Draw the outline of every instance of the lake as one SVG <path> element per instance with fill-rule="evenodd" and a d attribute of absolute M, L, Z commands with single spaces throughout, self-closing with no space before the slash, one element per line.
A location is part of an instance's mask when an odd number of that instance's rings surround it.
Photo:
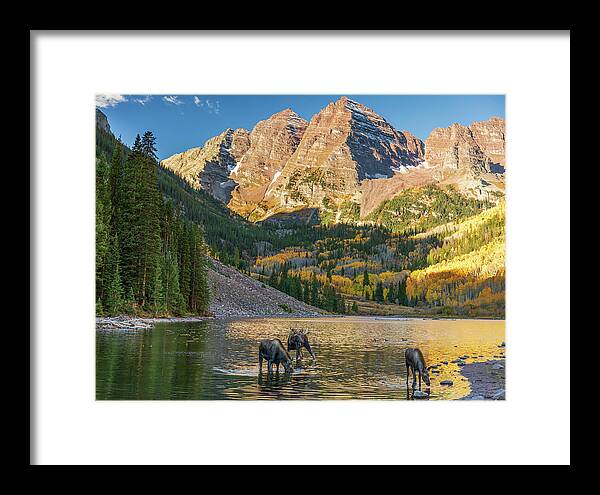
<path fill-rule="evenodd" d="M 293 399 L 411 399 L 411 383 L 407 389 L 404 348 L 419 347 L 423 352 L 427 365 L 440 364 L 438 374 L 432 373 L 429 399 L 458 399 L 470 393 L 470 383 L 461 376 L 459 366 L 451 361 L 468 354 L 467 362 L 485 361 L 504 354 L 504 349 L 497 346 L 505 340 L 505 322 L 501 320 L 449 320 L 360 317 L 326 317 L 322 318 L 281 318 L 210 320 L 199 322 L 157 323 L 152 329 L 130 331 L 118 330 L 96 330 L 96 399 L 103 400 Z M 285 343 L 290 328 L 305 329 L 317 358 L 313 360 L 305 350 L 304 359 L 291 375 L 283 372 L 267 375 L 265 361 L 262 374 L 258 372 L 258 344 L 261 339 L 278 338 Z M 441 380 L 453 380 L 453 387 L 438 385 Z"/>

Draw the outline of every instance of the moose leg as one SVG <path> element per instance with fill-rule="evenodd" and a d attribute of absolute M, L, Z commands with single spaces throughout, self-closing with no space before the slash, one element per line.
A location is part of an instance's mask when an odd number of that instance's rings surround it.
<path fill-rule="evenodd" d="M 268 360 L 268 373 L 271 374 L 272 372 L 272 361 L 270 360 Z"/>
<path fill-rule="evenodd" d="M 419 376 L 419 390 L 421 390 L 421 372 L 420 370 L 418 374 Z"/>
<path fill-rule="evenodd" d="M 414 390 L 416 386 L 416 382 L 417 380 L 415 368 L 413 366 L 412 371 L 413 379 L 412 386 L 413 390 Z"/>
<path fill-rule="evenodd" d="M 263 358 L 261 353 L 259 351 L 259 371 L 262 372 Z"/>
<path fill-rule="evenodd" d="M 313 351 L 312 350 L 308 341 L 306 338 L 303 344 L 303 345 L 309 353 L 314 360 L 315 358 L 315 356 Z"/>
<path fill-rule="evenodd" d="M 278 362 L 276 366 L 276 372 L 279 373 L 279 371 L 280 363 Z"/>

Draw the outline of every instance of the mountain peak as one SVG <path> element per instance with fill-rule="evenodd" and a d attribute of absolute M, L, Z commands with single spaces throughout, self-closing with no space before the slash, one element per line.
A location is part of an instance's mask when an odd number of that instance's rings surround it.
<path fill-rule="evenodd" d="M 289 107 L 274 114 L 263 122 L 282 120 L 286 120 L 287 124 L 293 127 L 300 127 L 304 128 L 309 123 Z"/>
<path fill-rule="evenodd" d="M 272 115 L 271 118 L 277 116 L 286 116 L 297 115 L 295 111 L 288 107 Z"/>
<path fill-rule="evenodd" d="M 336 102 L 331 102 L 313 117 L 294 153 L 266 191 L 265 198 L 272 205 L 272 210 L 305 207 L 320 207 L 323 203 L 332 204 L 358 198 L 360 184 L 363 180 L 391 178 L 400 170 L 406 170 L 417 165 L 422 161 L 423 151 L 422 141 L 412 138 L 409 146 L 407 137 L 397 131 L 379 114 L 346 96 L 342 96 Z"/>
<path fill-rule="evenodd" d="M 343 109 L 354 111 L 376 113 L 364 105 L 357 101 L 353 100 L 346 96 L 341 96 L 337 101 L 333 103 L 334 107 L 338 108 Z"/>

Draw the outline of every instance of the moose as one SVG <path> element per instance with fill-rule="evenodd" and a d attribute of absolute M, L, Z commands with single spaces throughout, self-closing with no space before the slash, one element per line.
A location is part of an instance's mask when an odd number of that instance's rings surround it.
<path fill-rule="evenodd" d="M 292 359 L 290 355 L 283 346 L 282 342 L 278 339 L 267 340 L 269 339 L 260 341 L 259 350 L 259 368 L 262 373 L 262 367 L 263 359 L 267 361 L 268 365 L 268 373 L 272 373 L 272 365 L 275 364 L 279 373 L 280 363 L 284 368 L 287 373 L 293 373 L 292 363 Z"/>
<path fill-rule="evenodd" d="M 407 348 L 405 351 L 405 360 L 407 372 L 406 381 L 408 386 L 408 380 L 411 369 L 412 369 L 413 378 L 412 387 L 414 391 L 416 384 L 416 377 L 418 372 L 419 378 L 419 390 L 421 390 L 421 376 L 427 386 L 430 386 L 430 380 L 428 370 L 432 367 L 426 367 L 423 355 L 420 349 L 416 348 Z"/>
<path fill-rule="evenodd" d="M 296 350 L 296 363 L 302 359 L 302 353 L 303 347 L 307 349 L 313 359 L 315 359 L 315 355 L 310 345 L 307 334 L 304 330 L 291 329 L 288 336 L 287 343 L 287 350 L 289 351 Z"/>

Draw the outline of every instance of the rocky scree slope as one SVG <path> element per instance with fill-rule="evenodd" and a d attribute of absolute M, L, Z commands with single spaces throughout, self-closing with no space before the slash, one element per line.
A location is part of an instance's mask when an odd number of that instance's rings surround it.
<path fill-rule="evenodd" d="M 322 310 L 308 305 L 288 295 L 262 283 L 212 258 L 208 274 L 209 287 L 211 292 L 211 299 L 208 311 L 218 317 L 244 317 L 268 315 L 291 316 L 315 316 L 323 314 Z"/>

